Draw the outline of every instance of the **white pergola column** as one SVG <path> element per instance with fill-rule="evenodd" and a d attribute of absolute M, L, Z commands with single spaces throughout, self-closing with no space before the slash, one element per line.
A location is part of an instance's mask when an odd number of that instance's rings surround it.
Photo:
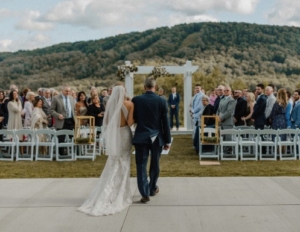
<path fill-rule="evenodd" d="M 188 71 L 186 71 L 184 74 L 184 124 L 187 129 L 188 130 L 192 130 L 192 121 L 189 110 L 190 110 L 190 105 L 192 98 L 192 71 L 189 70 L 188 69 L 191 67 L 191 61 L 187 61 L 185 65 L 185 68 L 186 66 Z"/>

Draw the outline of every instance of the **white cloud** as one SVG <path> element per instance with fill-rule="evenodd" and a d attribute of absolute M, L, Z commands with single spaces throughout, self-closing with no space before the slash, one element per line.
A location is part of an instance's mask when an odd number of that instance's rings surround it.
<path fill-rule="evenodd" d="M 180 24 L 184 22 L 184 23 L 201 22 L 219 22 L 219 20 L 211 16 L 207 15 L 199 15 L 191 16 L 175 15 L 171 15 L 169 19 L 169 25 L 174 26 L 172 25 Z"/>
<path fill-rule="evenodd" d="M 300 9 L 300 3 L 299 1 L 289 0 L 278 0 L 271 12 L 267 16 L 269 23 L 279 25 L 300 26 L 300 17 L 299 13 Z"/>
<path fill-rule="evenodd" d="M 0 40 L 0 51 L 6 52 L 10 51 L 11 52 L 16 51 L 22 49 L 30 50 L 42 47 L 49 46 L 53 43 L 52 42 L 51 36 L 46 35 L 41 33 L 36 34 L 24 36 L 20 36 L 17 40 L 12 40 L 8 39 Z"/>
<path fill-rule="evenodd" d="M 6 39 L 2 40 L 0 40 L 0 51 L 9 51 L 10 49 L 9 48 L 12 43 L 12 40 Z"/>
<path fill-rule="evenodd" d="M 25 14 L 17 24 L 16 27 L 18 29 L 32 31 L 42 31 L 49 30 L 53 29 L 54 25 L 53 23 L 48 22 L 44 22 L 40 21 L 40 19 L 41 15 L 39 11 L 29 11 L 25 13 Z"/>
<path fill-rule="evenodd" d="M 0 19 L 8 18 L 11 17 L 15 16 L 15 12 L 14 12 L 10 10 L 5 8 L 1 8 L 0 11 Z"/>

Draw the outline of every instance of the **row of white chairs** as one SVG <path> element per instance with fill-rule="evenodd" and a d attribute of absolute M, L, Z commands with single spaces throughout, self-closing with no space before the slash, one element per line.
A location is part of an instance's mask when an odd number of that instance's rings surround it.
<path fill-rule="evenodd" d="M 253 161 L 262 160 L 277 160 L 278 158 L 281 160 L 295 160 L 299 157 L 300 145 L 300 129 L 285 129 L 279 130 L 267 129 L 263 130 L 247 129 L 225 129 L 220 131 L 220 140 L 219 144 L 213 144 L 210 151 L 205 152 L 202 146 L 206 145 L 201 143 L 201 132 L 200 135 L 200 140 L 199 159 L 208 158 L 215 158 L 223 160 L 255 160 Z M 215 129 L 211 128 L 204 128 L 207 137 L 211 137 L 215 136 Z M 286 140 L 281 140 L 282 136 L 286 136 Z"/>
<path fill-rule="evenodd" d="M 47 161 L 51 161 L 55 158 L 58 161 L 74 161 L 78 159 L 90 159 L 95 160 L 95 156 L 105 152 L 101 135 L 97 136 L 95 140 L 92 144 L 74 144 L 74 131 L 70 130 L 39 129 L 24 129 L 14 130 L 0 130 L 0 135 L 3 139 L 0 142 L 0 161 L 12 161 L 16 158 L 16 161 L 26 160 L 31 161 L 36 160 Z M 59 154 L 60 147 L 66 151 L 66 155 Z M 96 127 L 94 133 L 96 136 L 97 132 L 101 132 L 101 127 Z M 59 136 L 64 136 L 64 141 L 59 144 Z M 83 133 L 89 133 L 89 129 L 87 127 Z M 40 138 L 43 138 L 41 142 Z"/>

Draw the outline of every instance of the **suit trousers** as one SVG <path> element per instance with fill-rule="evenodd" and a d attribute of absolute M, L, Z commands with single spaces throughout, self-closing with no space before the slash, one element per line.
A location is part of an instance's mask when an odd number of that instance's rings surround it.
<path fill-rule="evenodd" d="M 60 129 L 56 129 L 59 130 L 64 130 L 62 129 L 69 130 L 74 130 L 74 123 L 75 125 L 73 118 L 69 118 L 71 119 L 65 119 L 64 122 L 63 127 Z M 58 139 L 59 143 L 61 143 L 65 141 L 65 137 L 64 135 L 60 135 L 59 137 L 58 135 Z M 62 155 L 67 155 L 65 154 L 64 153 L 64 148 L 60 147 L 59 150 L 59 154 Z"/>
<path fill-rule="evenodd" d="M 178 113 L 179 110 L 175 108 L 175 109 L 170 108 L 170 128 L 173 128 L 173 118 L 175 115 L 176 127 L 177 128 L 179 128 L 179 124 Z"/>
<path fill-rule="evenodd" d="M 136 157 L 137 179 L 138 188 L 142 197 L 147 197 L 155 192 L 157 188 L 156 184 L 159 176 L 160 171 L 159 162 L 162 150 L 162 146 L 159 145 L 159 142 L 157 137 L 156 140 L 151 144 L 136 144 L 135 147 Z M 149 174 L 150 178 L 150 182 L 148 182 L 147 169 L 147 165 L 149 153 L 150 150 L 151 152 L 150 167 Z"/>

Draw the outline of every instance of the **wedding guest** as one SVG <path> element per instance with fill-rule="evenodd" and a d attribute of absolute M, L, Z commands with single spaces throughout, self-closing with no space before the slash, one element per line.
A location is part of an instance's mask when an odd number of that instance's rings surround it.
<path fill-rule="evenodd" d="M 255 92 L 257 96 L 256 100 L 256 104 L 254 105 L 253 112 L 251 118 L 254 122 L 255 129 L 259 129 L 263 130 L 265 125 L 266 120 L 265 116 L 266 104 L 267 97 L 264 94 L 264 86 L 263 84 L 259 84 L 256 86 L 256 90 Z"/>
<path fill-rule="evenodd" d="M 267 126 L 272 125 L 270 124 L 271 120 L 270 117 L 269 119 L 274 103 L 275 105 L 276 99 L 276 98 L 273 93 L 274 89 L 273 84 L 272 86 L 268 85 L 265 89 L 265 95 L 267 96 L 266 105 L 265 113 L 266 123 Z"/>
<path fill-rule="evenodd" d="M 167 101 L 167 98 L 164 94 L 164 89 L 163 88 L 159 88 L 158 92 L 158 96 L 159 96 Z"/>
<path fill-rule="evenodd" d="M 0 130 L 3 129 L 4 115 L 2 107 L 0 107 Z M 0 141 L 3 141 L 3 137 L 4 136 L 0 135 Z"/>
<path fill-rule="evenodd" d="M 172 131 L 173 125 L 173 119 L 175 116 L 176 125 L 176 129 L 179 130 L 179 120 L 178 116 L 179 110 L 180 96 L 177 92 L 176 94 L 176 87 L 172 87 L 171 91 L 173 92 L 169 95 L 168 104 L 169 102 L 170 112 L 170 128 Z"/>
<path fill-rule="evenodd" d="M 23 128 L 22 123 L 22 104 L 19 98 L 18 94 L 16 90 L 14 90 L 10 92 L 9 97 L 9 101 L 7 105 L 9 115 L 7 127 L 8 130 L 16 130 L 21 129 Z M 22 141 L 23 141 L 23 135 L 19 135 L 19 140 Z"/>
<path fill-rule="evenodd" d="M 220 102 L 225 96 L 224 95 L 224 89 L 225 87 L 223 85 L 219 85 L 217 89 L 217 93 L 218 97 L 216 99 L 214 103 L 214 114 L 216 114 L 217 113 Z"/>
<path fill-rule="evenodd" d="M 218 97 L 217 92 L 217 88 L 214 88 L 216 89 L 212 90 L 209 96 L 210 99 L 209 103 L 213 106 L 214 106 L 216 98 Z"/>
<path fill-rule="evenodd" d="M 286 118 L 286 114 L 288 101 L 286 91 L 284 88 L 278 89 L 276 101 L 273 106 L 270 116 L 271 126 L 271 128 L 275 130 L 279 129 L 283 129 L 287 128 Z M 281 140 L 284 141 L 286 140 L 286 135 L 281 135 Z M 275 137 L 274 135 L 273 139 L 273 141 Z"/>
<path fill-rule="evenodd" d="M 42 108 L 43 108 L 43 100 L 41 99 L 35 99 L 33 102 L 34 109 L 33 110 L 31 120 L 31 128 L 34 129 L 43 129 L 48 127 L 48 120 L 47 116 L 44 112 Z M 45 155 L 47 150 L 46 150 L 47 148 L 43 146 L 40 146 L 39 148 L 40 154 Z M 39 134 L 39 141 L 41 142 L 45 142 L 46 140 L 45 135 L 43 134 Z"/>
<path fill-rule="evenodd" d="M 242 91 L 240 90 L 234 90 L 234 98 L 236 101 L 236 105 L 234 115 L 234 120 L 235 126 L 241 126 L 245 125 L 245 121 L 241 119 L 246 115 L 247 115 L 247 102 L 246 100 L 242 98 Z"/>
<path fill-rule="evenodd" d="M 202 102 L 202 98 L 204 95 L 202 91 L 201 92 L 201 88 L 200 84 L 196 84 L 194 88 L 194 92 L 196 93 L 193 99 L 191 112 L 192 114 L 193 122 L 196 127 L 201 124 L 199 122 L 200 118 L 200 113 L 203 107 Z"/>
<path fill-rule="evenodd" d="M 34 100 L 36 95 L 35 94 L 34 92 L 27 92 L 26 97 L 26 101 L 25 101 L 23 113 L 25 114 L 24 127 L 31 127 L 31 119 L 33 108 L 34 108 L 33 103 Z"/>
<path fill-rule="evenodd" d="M 242 121 L 246 122 L 246 125 L 249 126 L 253 126 L 254 124 L 254 123 L 251 119 L 251 117 L 253 113 L 255 102 L 255 95 L 251 92 L 247 92 L 245 95 L 247 103 L 247 109 L 246 116 L 241 118 Z"/>
<path fill-rule="evenodd" d="M 76 116 L 83 116 L 87 115 L 88 106 L 85 92 L 84 91 L 80 91 L 77 96 L 77 101 L 75 105 Z M 85 121 L 81 121 L 82 126 L 83 125 L 86 125 L 87 123 L 86 119 Z"/>
<path fill-rule="evenodd" d="M 199 149 L 199 131 L 201 128 L 201 120 L 202 116 L 212 116 L 214 112 L 214 107 L 209 103 L 210 99 L 208 96 L 204 95 L 201 100 L 202 102 L 203 107 L 201 109 L 199 116 L 200 117 L 199 126 L 196 126 L 196 128 L 194 138 L 194 142 L 193 144 L 198 155 Z M 205 118 L 204 121 L 204 127 L 214 127 L 215 121 L 213 118 Z"/>
<path fill-rule="evenodd" d="M 99 127 L 103 126 L 102 125 L 105 109 L 105 108 L 102 103 L 101 105 L 100 103 L 98 95 L 93 95 L 91 98 L 92 104 L 89 105 L 88 108 L 87 114 L 94 117 L 95 119 L 95 126 Z"/>
<path fill-rule="evenodd" d="M 113 86 L 110 86 L 108 89 L 108 91 L 107 96 L 103 98 L 103 102 L 104 108 L 106 106 L 107 102 L 108 101 L 110 96 L 112 92 Z"/>
<path fill-rule="evenodd" d="M 25 103 L 27 101 L 26 97 L 28 92 L 32 91 L 28 88 L 24 88 L 22 94 L 23 92 L 22 101 L 22 106 L 24 109 Z"/>
<path fill-rule="evenodd" d="M 0 93 L 0 109 L 5 100 L 5 95 L 4 91 L 1 90 Z"/>
<path fill-rule="evenodd" d="M 52 127 L 53 123 L 53 121 L 52 117 L 50 113 L 51 103 L 52 102 L 51 91 L 50 89 L 44 89 L 43 94 L 44 96 L 41 98 L 43 102 L 42 108 L 45 114 L 46 116 L 47 114 L 48 122 L 48 127 Z"/>
<path fill-rule="evenodd" d="M 292 128 L 295 129 L 300 128 L 300 97 L 300 89 L 296 90 L 295 89 L 293 96 L 294 102 L 291 114 L 291 118 Z"/>
<path fill-rule="evenodd" d="M 73 100 L 77 101 L 77 97 L 76 92 L 74 89 L 72 89 L 70 95 L 75 99 Z"/>

